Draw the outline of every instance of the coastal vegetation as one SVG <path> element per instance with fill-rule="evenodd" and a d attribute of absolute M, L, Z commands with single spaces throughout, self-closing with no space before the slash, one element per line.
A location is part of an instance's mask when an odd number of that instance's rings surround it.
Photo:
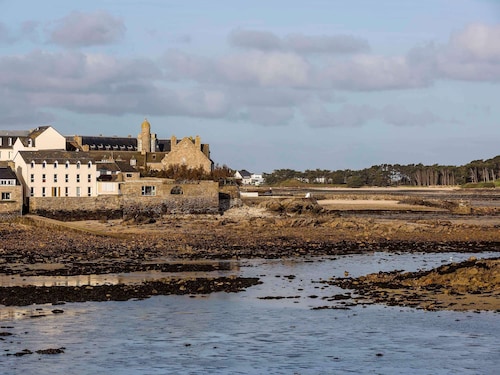
<path fill-rule="evenodd" d="M 344 186 L 353 188 L 365 186 L 376 186 L 380 187 L 397 186 L 416 186 L 420 187 L 431 186 L 462 186 L 466 188 L 492 188 L 500 186 L 500 155 L 490 159 L 472 161 L 462 166 L 410 164 L 406 165 L 396 164 L 386 164 L 376 165 L 360 170 L 326 170 L 320 169 L 300 171 L 289 169 L 281 169 L 275 170 L 271 173 L 264 173 L 265 182 L 269 185 L 287 185 L 292 181 L 296 187 L 298 180 L 302 185 L 313 184 L 323 184 Z"/>

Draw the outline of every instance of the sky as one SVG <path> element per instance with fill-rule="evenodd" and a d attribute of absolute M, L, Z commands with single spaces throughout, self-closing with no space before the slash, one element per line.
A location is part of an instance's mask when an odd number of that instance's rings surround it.
<path fill-rule="evenodd" d="M 256 173 L 268 173 L 283 168 L 303 171 L 310 169 L 361 169 L 383 164 L 463 165 L 473 160 L 488 159 L 500 154 L 500 0 L 212 0 L 92 0 L 78 1 L 56 0 L 0 0 L 0 130 L 27 130 L 43 125 L 51 125 L 64 135 L 136 136 L 145 117 L 159 138 L 200 136 L 203 143 L 209 143 L 213 163 Z"/>

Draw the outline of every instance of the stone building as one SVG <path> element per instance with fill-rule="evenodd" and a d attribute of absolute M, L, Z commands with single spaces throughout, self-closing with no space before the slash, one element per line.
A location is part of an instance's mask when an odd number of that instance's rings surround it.
<path fill-rule="evenodd" d="M 213 163 L 209 156 L 209 150 L 208 145 L 202 145 L 199 135 L 194 138 L 186 137 L 179 141 L 177 141 L 176 137 L 172 135 L 170 145 L 170 152 L 167 153 L 161 161 L 164 170 L 171 166 L 178 165 L 185 165 L 189 168 L 202 168 L 206 173 L 210 173 L 213 169 Z"/>
<path fill-rule="evenodd" d="M 23 192 L 22 187 L 15 174 L 13 170 L 9 167 L 0 167 L 0 215 L 9 214 L 21 214 L 23 206 Z"/>
<path fill-rule="evenodd" d="M 169 139 L 159 139 L 155 133 L 151 133 L 151 124 L 145 119 L 141 125 L 141 130 L 136 139 L 130 136 L 125 137 L 79 136 L 67 137 L 68 150 L 77 150 L 90 152 L 96 160 L 100 159 L 121 159 L 141 169 L 149 168 L 155 170 L 167 169 L 170 165 L 183 165 L 195 169 L 201 167 L 207 174 L 213 170 L 213 162 L 210 158 L 209 144 L 202 144 L 199 136 L 183 138 L 179 140 L 174 136 Z"/>

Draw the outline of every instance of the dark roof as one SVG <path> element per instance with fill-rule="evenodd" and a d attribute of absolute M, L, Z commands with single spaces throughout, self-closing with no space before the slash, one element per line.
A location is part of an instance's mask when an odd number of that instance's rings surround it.
<path fill-rule="evenodd" d="M 19 184 L 19 182 L 16 175 L 13 170 L 9 167 L 0 167 L 0 179 L 14 179 L 16 180 L 16 184 Z"/>
<path fill-rule="evenodd" d="M 121 172 L 138 172 L 138 170 L 128 162 L 124 161 L 115 161 L 116 166 L 117 165 Z"/>
<path fill-rule="evenodd" d="M 169 139 L 158 139 L 157 141 L 157 145 L 158 151 L 163 152 L 170 152 L 171 150 L 171 140 Z"/>
<path fill-rule="evenodd" d="M 113 137 L 91 136 L 82 136 L 82 145 L 88 145 L 91 150 L 103 150 L 128 151 L 137 151 L 137 139 L 130 137 Z"/>
<path fill-rule="evenodd" d="M 116 163 L 117 162 L 110 161 L 108 162 L 97 162 L 96 165 L 97 170 L 103 170 L 113 172 L 119 172 L 120 170 L 120 169 Z"/>
<path fill-rule="evenodd" d="M 251 177 L 251 173 L 249 171 L 242 169 L 244 170 L 240 170 L 238 171 L 241 176 L 244 177 L 249 178 Z"/>
<path fill-rule="evenodd" d="M 42 163 L 44 160 L 48 163 L 53 163 L 57 161 L 59 163 L 65 163 L 67 160 L 71 163 L 76 163 L 78 160 L 82 163 L 93 162 L 95 161 L 93 157 L 88 153 L 79 151 L 70 151 L 48 150 L 43 150 L 41 151 L 19 151 L 20 156 L 28 163 L 35 160 L 35 163 Z"/>

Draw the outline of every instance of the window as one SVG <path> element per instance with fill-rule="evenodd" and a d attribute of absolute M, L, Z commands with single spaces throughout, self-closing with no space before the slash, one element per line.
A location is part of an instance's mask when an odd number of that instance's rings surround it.
<path fill-rule="evenodd" d="M 0 146 L 2 146 L 2 138 L 0 136 Z"/>
<path fill-rule="evenodd" d="M 79 197 L 81 196 L 81 189 L 82 188 L 78 187 L 76 189 L 76 196 Z"/>
<path fill-rule="evenodd" d="M 76 177 L 76 182 L 80 182 L 80 174 L 77 174 Z"/>
<path fill-rule="evenodd" d="M 66 197 L 69 196 L 69 187 L 65 187 L 65 195 Z"/>
<path fill-rule="evenodd" d="M 46 195 L 46 188 L 44 187 L 42 187 L 42 197 L 45 197 Z"/>
<path fill-rule="evenodd" d="M 35 166 L 35 162 L 33 161 L 31 161 L 31 168 L 34 168 Z"/>
<path fill-rule="evenodd" d="M 176 186 L 172 188 L 170 193 L 174 195 L 176 195 L 183 194 L 183 191 L 181 187 L 180 186 Z"/>
<path fill-rule="evenodd" d="M 69 163 L 70 165 L 69 161 L 66 161 L 65 164 L 65 168 L 68 169 L 69 167 Z"/>
<path fill-rule="evenodd" d="M 54 168 L 57 168 L 58 167 L 58 163 L 56 160 L 54 163 Z"/>
<path fill-rule="evenodd" d="M 91 183 L 92 181 L 92 175 L 90 174 L 88 174 L 88 182 Z"/>
<path fill-rule="evenodd" d="M 54 174 L 53 178 L 54 176 L 54 183 L 57 183 L 58 181 L 58 175 L 56 174 Z"/>
<path fill-rule="evenodd" d="M 10 200 L 11 198 L 11 193 L 9 192 L 2 192 L 1 195 L 1 200 Z"/>
<path fill-rule="evenodd" d="M 34 187 L 31 187 L 30 190 L 30 195 L 32 198 L 35 194 L 35 192 Z"/>
<path fill-rule="evenodd" d="M 69 175 L 67 174 L 65 174 L 65 182 L 68 183 L 69 181 Z"/>
<path fill-rule="evenodd" d="M 92 167 L 92 163 L 90 160 L 88 163 L 88 168 L 90 169 Z"/>
<path fill-rule="evenodd" d="M 132 173 L 126 173 L 126 177 L 129 178 L 131 178 L 133 176 Z"/>
<path fill-rule="evenodd" d="M 32 147 L 33 145 L 33 141 L 30 137 L 30 139 L 28 139 L 28 147 Z"/>
<path fill-rule="evenodd" d="M 46 181 L 46 174 L 42 174 L 42 182 L 45 183 Z"/>
<path fill-rule="evenodd" d="M 30 177 L 30 182 L 33 183 L 34 183 L 34 178 L 35 180 L 34 175 L 35 174 L 31 174 Z"/>
<path fill-rule="evenodd" d="M 12 146 L 12 139 L 10 136 L 8 139 L 8 146 Z"/>
<path fill-rule="evenodd" d="M 79 160 L 76 164 L 76 168 L 79 169 L 80 169 L 81 165 L 81 163 Z"/>
<path fill-rule="evenodd" d="M 89 197 L 92 196 L 92 188 L 90 187 L 88 187 L 87 192 L 87 194 Z"/>
<path fill-rule="evenodd" d="M 142 186 L 142 193 L 141 191 L 142 196 L 155 196 L 156 194 L 156 187 L 154 186 Z"/>
<path fill-rule="evenodd" d="M 42 166 L 42 168 L 46 168 L 46 163 L 47 165 L 46 161 L 43 161 Z"/>

